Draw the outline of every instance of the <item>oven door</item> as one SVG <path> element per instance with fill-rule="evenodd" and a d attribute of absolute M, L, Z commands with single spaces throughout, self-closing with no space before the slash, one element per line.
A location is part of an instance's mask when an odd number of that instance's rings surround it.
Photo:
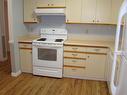
<path fill-rule="evenodd" d="M 52 68 L 52 67 L 57 68 L 62 68 L 63 66 L 63 47 L 53 47 L 39 46 L 33 46 L 33 66 L 40 66 Z"/>

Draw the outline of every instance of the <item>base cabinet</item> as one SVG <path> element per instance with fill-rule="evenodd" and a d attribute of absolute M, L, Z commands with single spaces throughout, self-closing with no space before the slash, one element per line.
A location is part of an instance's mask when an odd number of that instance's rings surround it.
<path fill-rule="evenodd" d="M 20 47 L 20 61 L 21 71 L 24 72 L 28 73 L 32 73 L 33 69 L 32 71 L 32 48 L 29 48 L 32 46 L 28 44 L 20 44 L 19 49 Z"/>
<path fill-rule="evenodd" d="M 106 55 L 96 54 L 87 54 L 87 58 L 88 58 L 86 61 L 86 72 L 85 70 L 86 74 L 85 72 L 86 75 L 84 76 L 91 78 L 103 79 L 101 80 L 105 79 L 105 67 L 106 63 L 105 65 L 106 59 Z"/>
<path fill-rule="evenodd" d="M 107 49 L 108 48 L 102 48 L 86 47 L 84 45 L 84 48 L 85 49 L 82 49 L 82 51 L 78 48 L 83 48 L 79 46 L 65 46 L 64 49 L 64 77 L 77 78 L 83 79 L 100 80 L 105 81 L 106 79 L 106 65 L 107 51 L 106 53 Z M 71 47 L 73 48 L 71 49 L 70 47 Z M 80 51 L 78 51 L 79 49 Z"/>

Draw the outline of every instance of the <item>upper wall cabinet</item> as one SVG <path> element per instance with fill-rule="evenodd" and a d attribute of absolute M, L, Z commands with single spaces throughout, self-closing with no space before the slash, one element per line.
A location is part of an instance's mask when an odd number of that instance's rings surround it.
<path fill-rule="evenodd" d="M 70 22 L 75 23 L 80 23 L 81 19 L 81 14 L 82 4 L 82 0 L 66 0 L 66 22 L 68 23 L 72 23 Z"/>
<path fill-rule="evenodd" d="M 37 0 L 37 7 L 42 7 L 40 8 L 45 7 L 66 7 L 66 5 L 65 0 Z"/>
<path fill-rule="evenodd" d="M 111 0 L 82 0 L 82 18 L 81 22 L 84 23 L 96 23 L 107 24 L 111 24 L 111 20 L 112 22 L 111 17 L 112 19 L 111 14 L 111 5 L 112 7 L 111 3 L 112 4 Z"/>
<path fill-rule="evenodd" d="M 96 0 L 82 0 L 82 17 L 81 21 L 87 23 L 95 23 L 96 17 Z"/>
<path fill-rule="evenodd" d="M 36 15 L 34 14 L 34 10 L 36 7 L 36 2 L 35 1 L 37 0 L 24 0 L 24 23 L 37 23 L 38 22 L 37 19 Z"/>
<path fill-rule="evenodd" d="M 97 0 L 97 6 L 96 19 L 97 23 L 111 24 L 112 22 L 112 14 L 111 16 L 112 10 L 112 1 L 110 0 Z"/>
<path fill-rule="evenodd" d="M 112 0 L 112 22 L 113 24 L 117 24 L 118 15 L 119 13 L 120 7 L 123 1 L 124 0 Z"/>

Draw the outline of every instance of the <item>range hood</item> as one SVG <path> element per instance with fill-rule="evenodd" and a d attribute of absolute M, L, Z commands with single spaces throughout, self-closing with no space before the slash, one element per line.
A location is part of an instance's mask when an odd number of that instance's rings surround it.
<path fill-rule="evenodd" d="M 38 8 L 34 10 L 34 11 L 37 16 L 46 15 L 65 15 L 65 12 L 64 8 Z"/>

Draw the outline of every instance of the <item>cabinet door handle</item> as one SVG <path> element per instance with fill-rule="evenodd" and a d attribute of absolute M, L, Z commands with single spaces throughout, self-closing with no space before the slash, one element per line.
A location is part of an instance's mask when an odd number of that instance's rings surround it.
<path fill-rule="evenodd" d="M 32 17 L 34 21 L 36 20 L 36 16 L 33 12 L 32 14 Z"/>
<path fill-rule="evenodd" d="M 50 6 L 50 4 L 47 5 Z"/>
<path fill-rule="evenodd" d="M 92 21 L 95 22 L 95 20 Z"/>
<path fill-rule="evenodd" d="M 32 13 L 32 18 L 34 18 L 34 13 Z"/>
<path fill-rule="evenodd" d="M 51 6 L 54 6 L 54 4 L 51 4 Z"/>

